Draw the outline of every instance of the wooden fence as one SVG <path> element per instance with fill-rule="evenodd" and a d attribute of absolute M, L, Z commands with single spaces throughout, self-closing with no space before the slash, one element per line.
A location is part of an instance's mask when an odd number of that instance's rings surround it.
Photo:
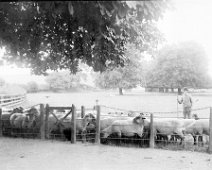
<path fill-rule="evenodd" d="M 150 139 L 149 144 L 150 148 L 154 148 L 155 147 L 154 143 L 155 144 L 154 132 L 153 127 L 154 129 L 154 117 L 152 113 L 150 116 Z M 212 107 L 210 107 L 210 111 L 209 126 L 209 138 L 208 153 L 211 154 L 212 154 Z"/>
<path fill-rule="evenodd" d="M 76 109 L 75 105 L 73 105 L 70 107 L 52 107 L 47 104 L 45 108 L 43 104 L 40 104 L 40 119 L 41 123 L 40 128 L 39 134 L 40 132 L 40 139 L 49 139 L 48 124 L 48 118 L 51 113 L 58 121 L 63 121 L 68 115 L 72 114 L 72 117 L 71 122 L 73 126 L 71 133 L 71 143 L 76 143 L 76 113 L 77 109 Z M 101 108 L 98 104 L 96 107 L 95 105 L 96 113 L 96 128 L 95 139 L 95 143 L 98 144 L 100 143 L 100 124 Z M 154 123 L 154 119 L 153 114 L 150 114 L 150 135 L 149 144 L 150 148 L 154 148 L 155 141 L 154 134 L 154 129 L 153 131 Z M 209 129 L 209 142 L 208 151 L 211 155 L 212 153 L 212 106 L 210 109 Z M 70 110 L 63 118 L 59 120 L 56 115 L 52 112 L 55 109 L 63 109 Z M 0 109 L 0 138 L 2 135 L 2 128 L 1 121 L 2 109 Z M 81 117 L 84 117 L 85 113 L 85 108 L 83 105 L 81 108 Z"/>
<path fill-rule="evenodd" d="M 26 100 L 26 94 L 14 95 L 1 95 L 0 93 L 0 108 L 4 107 L 11 108 L 19 106 L 23 104 Z"/>
<path fill-rule="evenodd" d="M 76 122 L 77 118 L 76 113 L 77 109 L 76 109 L 75 105 L 73 105 L 70 107 L 52 107 L 47 104 L 46 106 L 45 117 L 45 129 L 43 133 L 45 133 L 45 138 L 48 139 L 50 135 L 48 129 L 48 119 L 50 114 L 54 116 L 56 120 L 61 122 L 65 120 L 65 118 L 69 116 L 71 114 L 72 119 L 71 120 L 72 125 L 71 138 L 71 143 L 76 143 Z M 100 143 L 100 106 L 98 106 L 96 107 L 97 113 L 97 121 L 96 134 L 95 141 L 96 143 Z M 63 117 L 59 119 L 53 112 L 53 110 L 60 110 L 58 109 L 69 110 L 69 112 Z M 85 116 L 85 108 L 83 105 L 81 108 L 81 116 L 79 117 L 83 118 Z M 87 110 L 93 110 L 93 108 L 89 109 L 89 107 Z M 82 141 L 85 142 L 85 140 L 83 137 Z"/>

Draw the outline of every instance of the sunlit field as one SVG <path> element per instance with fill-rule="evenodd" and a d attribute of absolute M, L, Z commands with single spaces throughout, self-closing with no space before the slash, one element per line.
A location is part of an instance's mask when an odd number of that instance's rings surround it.
<path fill-rule="evenodd" d="M 47 103 L 51 106 L 71 106 L 73 103 L 79 110 L 82 105 L 88 108 L 92 108 L 96 103 L 96 99 L 100 105 L 104 105 L 112 108 L 101 107 L 101 112 L 107 112 L 114 111 L 121 112 L 117 109 L 123 109 L 123 111 L 127 111 L 152 112 L 174 112 L 172 113 L 155 113 L 156 116 L 167 117 L 178 117 L 176 116 L 182 117 L 182 105 L 177 104 L 177 93 L 149 93 L 141 91 L 137 91 L 127 92 L 122 96 L 118 95 L 117 91 L 108 91 L 104 92 L 85 92 L 63 93 L 41 93 L 27 94 L 27 97 L 29 105 L 33 105 L 39 103 L 47 104 Z M 205 107 L 212 106 L 212 95 L 209 93 L 204 93 L 200 94 L 197 93 L 193 94 L 192 93 L 194 102 L 193 109 L 204 108 L 203 110 L 192 111 L 193 113 L 197 113 L 200 118 L 209 118 L 210 109 Z M 180 112 L 177 114 L 177 110 Z"/>

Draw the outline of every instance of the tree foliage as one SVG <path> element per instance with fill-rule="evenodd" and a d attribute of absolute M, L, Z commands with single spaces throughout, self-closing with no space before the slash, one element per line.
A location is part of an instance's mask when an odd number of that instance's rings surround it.
<path fill-rule="evenodd" d="M 50 74 L 46 77 L 46 81 L 49 86 L 50 90 L 56 91 L 61 90 L 67 90 L 73 87 L 77 87 L 80 84 L 81 80 L 86 78 L 86 75 L 82 74 L 84 73 L 79 72 L 76 74 L 71 74 L 67 71 L 64 71 L 60 72 L 54 72 Z"/>
<path fill-rule="evenodd" d="M 30 81 L 32 82 L 28 82 L 27 85 L 27 92 L 31 92 L 34 93 L 39 91 L 39 89 L 38 84 L 34 81 Z"/>
<path fill-rule="evenodd" d="M 146 77 L 147 81 L 147 86 L 156 87 L 172 87 L 174 88 L 179 87 L 184 87 L 186 86 L 195 88 L 196 87 L 205 87 L 207 82 L 208 76 L 207 74 L 208 70 L 208 59 L 202 46 L 196 42 L 188 41 L 189 42 L 184 42 L 163 47 L 159 52 L 157 57 L 148 73 Z"/>
<path fill-rule="evenodd" d="M 78 63 L 81 61 L 93 67 L 95 71 L 103 71 L 109 66 L 124 66 L 126 59 L 124 55 L 125 47 L 127 42 L 135 43 L 141 51 L 156 47 L 160 39 L 161 35 L 155 24 L 155 23 L 162 15 L 169 4 L 167 0 L 160 0 L 156 1 L 72 1 L 65 1 L 45 2 L 41 1 L 21 2 L 4 2 L 0 3 L 0 46 L 6 46 L 7 55 L 4 57 L 7 61 L 18 64 L 22 66 L 31 68 L 33 73 L 38 74 L 46 74 L 46 70 L 68 69 L 75 73 L 78 71 Z"/>
<path fill-rule="evenodd" d="M 141 55 L 137 49 L 133 48 L 133 45 L 129 45 L 128 48 L 128 49 L 125 54 L 126 55 L 128 59 L 124 67 L 109 68 L 104 72 L 98 75 L 96 79 L 96 85 L 100 87 L 101 88 L 110 89 L 114 89 L 119 88 L 120 92 L 121 95 L 122 93 L 122 89 L 130 89 L 136 87 L 140 82 L 142 78 L 141 75 L 142 70 L 141 67 Z"/>

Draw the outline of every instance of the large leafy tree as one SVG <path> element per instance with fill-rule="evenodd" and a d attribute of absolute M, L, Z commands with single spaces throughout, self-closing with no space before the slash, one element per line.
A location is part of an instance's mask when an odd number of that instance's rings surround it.
<path fill-rule="evenodd" d="M 141 51 L 156 47 L 160 39 L 161 35 L 157 28 L 155 23 L 163 14 L 168 4 L 167 0 L 159 0 L 157 1 L 73 1 L 37 2 L 4 2 L 0 3 L 0 46 L 6 46 L 7 55 L 5 55 L 5 59 L 10 62 L 18 64 L 21 66 L 32 68 L 32 73 L 39 74 L 46 74 L 47 70 L 69 69 L 74 73 L 78 71 L 78 63 L 81 61 L 93 67 L 95 71 L 104 71 L 107 67 L 114 66 L 124 66 L 126 59 L 124 55 L 126 42 L 132 42 L 137 45 Z"/>
<path fill-rule="evenodd" d="M 105 72 L 101 73 L 97 76 L 95 81 L 97 86 L 98 86 L 101 88 L 110 89 L 114 89 L 118 88 L 119 90 L 119 94 L 122 95 L 123 95 L 123 89 L 130 89 L 135 87 L 140 84 L 142 80 L 141 55 L 138 50 L 134 49 L 132 44 L 130 45 L 128 45 L 127 49 L 128 49 L 125 54 L 126 55 L 128 59 L 124 67 L 108 68 Z"/>
<path fill-rule="evenodd" d="M 203 47 L 199 44 L 195 42 L 191 41 L 186 41 L 188 42 L 184 42 L 163 47 L 159 52 L 157 57 L 148 73 L 146 77 L 147 81 L 147 86 L 156 87 L 180 88 L 186 86 L 195 88 L 200 87 L 206 87 L 208 82 L 208 63 L 207 65 L 208 59 L 205 52 Z"/>

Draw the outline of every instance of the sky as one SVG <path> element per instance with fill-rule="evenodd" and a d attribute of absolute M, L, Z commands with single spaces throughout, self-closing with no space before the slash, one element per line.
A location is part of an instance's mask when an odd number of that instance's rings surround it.
<path fill-rule="evenodd" d="M 165 37 L 167 41 L 167 43 L 175 43 L 189 40 L 193 40 L 201 44 L 204 48 L 206 53 L 210 60 L 208 64 L 209 64 L 209 74 L 212 78 L 212 45 L 211 41 L 212 35 L 212 1 L 210 0 L 176 0 L 174 1 L 175 5 L 175 10 L 169 11 L 168 10 L 164 18 L 160 21 L 158 25 L 160 29 L 165 35 Z"/>
<path fill-rule="evenodd" d="M 209 65 L 209 74 L 212 78 L 212 50 L 211 46 L 212 46 L 211 40 L 212 36 L 212 0 L 174 0 L 175 9 L 167 11 L 164 16 L 162 20 L 158 23 L 159 28 L 164 34 L 168 44 L 173 43 L 181 42 L 182 41 L 193 40 L 200 43 L 205 49 L 207 55 L 209 56 L 210 60 L 208 63 Z M 35 81 L 40 84 L 45 84 L 45 78 L 41 76 L 30 75 L 30 69 L 24 69 L 8 66 L 0 66 L 0 78 L 2 78 L 8 83 L 14 83 L 23 84 L 31 81 Z M 3 54 L 3 50 L 0 50 L 0 59 Z"/>

